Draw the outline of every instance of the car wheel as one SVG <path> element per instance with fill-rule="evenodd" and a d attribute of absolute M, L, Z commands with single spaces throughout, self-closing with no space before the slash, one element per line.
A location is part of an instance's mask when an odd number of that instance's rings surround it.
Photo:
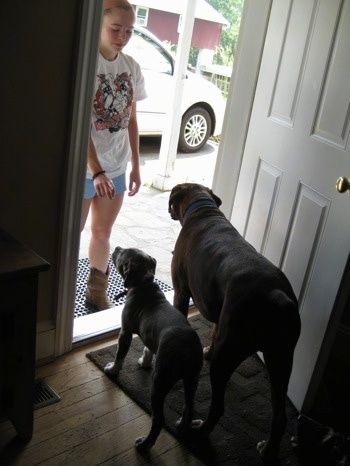
<path fill-rule="evenodd" d="M 204 108 L 198 107 L 194 107 L 186 112 L 183 117 L 182 120 L 179 138 L 179 142 L 178 147 L 180 151 L 187 152 L 196 152 L 206 144 L 211 132 L 211 121 L 209 113 Z"/>

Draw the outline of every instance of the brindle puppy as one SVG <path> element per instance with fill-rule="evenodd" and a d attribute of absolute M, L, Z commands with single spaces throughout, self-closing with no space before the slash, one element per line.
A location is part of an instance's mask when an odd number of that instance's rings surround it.
<path fill-rule="evenodd" d="M 123 362 L 128 352 L 134 334 L 138 334 L 145 345 L 142 357 L 138 361 L 142 367 L 149 368 L 152 364 L 153 353 L 156 355 L 152 378 L 153 379 L 151 396 L 152 424 L 150 432 L 147 436 L 136 439 L 136 447 L 140 450 L 150 449 L 154 444 L 164 424 L 164 411 L 163 407 L 166 396 L 177 381 L 183 380 L 185 404 L 182 416 L 177 422 L 177 427 L 182 430 L 189 429 L 193 418 L 193 408 L 194 398 L 203 361 L 202 348 L 199 337 L 190 325 L 186 317 L 170 304 L 154 279 L 156 260 L 137 248 L 124 249 L 117 247 L 111 256 L 116 268 L 124 280 L 124 286 L 128 289 L 125 304 L 122 313 L 122 326 L 119 337 L 115 361 L 106 365 L 105 370 L 107 374 L 117 374 L 122 368 Z"/>

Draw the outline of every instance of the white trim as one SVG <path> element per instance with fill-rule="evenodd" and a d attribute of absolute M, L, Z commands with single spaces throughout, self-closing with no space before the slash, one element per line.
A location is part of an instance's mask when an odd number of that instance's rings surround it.
<path fill-rule="evenodd" d="M 222 200 L 221 208 L 229 220 L 231 215 L 248 131 L 258 75 L 272 3 L 272 0 L 261 0 L 257 2 L 253 0 L 245 0 L 240 27 L 239 35 L 225 113 L 224 121 L 213 180 L 213 190 Z"/>
<path fill-rule="evenodd" d="M 191 41 L 194 23 L 194 13 L 197 0 L 193 0 L 187 3 L 186 11 L 183 12 L 183 18 L 179 38 L 173 80 L 173 89 L 169 96 L 169 105 L 168 110 L 163 128 L 159 158 L 159 164 L 158 171 L 154 176 L 152 183 L 153 187 L 162 190 L 170 190 L 173 185 L 172 179 L 177 153 L 177 149 L 181 124 L 181 106 L 177 104 L 182 101 L 185 80 Z"/>
<path fill-rule="evenodd" d="M 82 341 L 107 333 L 121 329 L 121 316 L 124 305 L 119 305 L 112 308 L 80 317 L 74 319 L 73 345 Z"/>
<path fill-rule="evenodd" d="M 177 33 L 180 34 L 182 25 L 183 16 L 184 15 L 180 14 L 178 20 Z"/>
<path fill-rule="evenodd" d="M 141 6 L 136 6 L 135 11 L 136 9 L 136 23 L 141 26 L 146 27 L 147 27 L 148 21 L 149 10 L 147 7 Z M 145 10 L 146 13 L 144 17 L 140 17 L 139 12 L 140 9 Z"/>
<path fill-rule="evenodd" d="M 55 341 L 55 326 L 53 321 L 42 321 L 38 322 L 36 330 L 36 362 L 46 362 L 49 360 L 53 359 L 55 349 L 54 345 Z"/>
<path fill-rule="evenodd" d="M 86 169 L 86 161 L 90 129 L 90 118 L 93 95 L 94 78 L 97 62 L 103 2 L 102 0 L 84 0 L 82 6 L 80 41 L 77 57 L 77 65 L 73 111 L 71 127 L 71 135 L 69 161 L 67 171 L 65 203 L 62 221 L 61 244 L 61 253 L 59 266 L 60 274 L 58 288 L 58 298 L 56 328 L 55 356 L 68 352 L 72 347 L 74 307 L 80 236 L 80 221 L 83 191 Z"/>
<path fill-rule="evenodd" d="M 156 10 L 178 14 L 182 14 L 188 7 L 188 0 L 167 1 L 161 0 L 142 0 L 140 6 L 145 7 Z M 203 0 L 197 0 L 197 3 L 195 13 L 195 18 L 217 23 L 218 23 L 228 27 L 229 23 L 220 12 L 210 5 L 207 1 Z M 137 2 L 131 2 L 135 6 Z"/>
<path fill-rule="evenodd" d="M 97 337 L 104 334 L 114 332 L 121 328 L 121 321 L 122 311 L 124 307 L 124 303 L 115 307 L 74 319 L 74 330 L 73 345 L 85 340 Z M 172 304 L 174 294 L 173 289 L 164 293 L 168 301 Z"/>

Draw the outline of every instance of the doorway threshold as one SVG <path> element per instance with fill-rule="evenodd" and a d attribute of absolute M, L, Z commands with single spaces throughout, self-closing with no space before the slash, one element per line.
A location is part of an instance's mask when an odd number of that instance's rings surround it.
<path fill-rule="evenodd" d="M 89 269 L 89 262 L 88 258 L 81 258 L 78 262 L 75 302 L 72 343 L 75 347 L 79 343 L 84 343 L 88 340 L 105 338 L 110 333 L 117 334 L 121 327 L 121 316 L 125 301 L 125 297 L 124 292 L 126 291 L 122 277 L 116 270 L 111 258 L 109 260 L 109 275 L 107 293 L 110 299 L 114 301 L 115 306 L 109 309 L 98 311 L 92 306 L 87 305 L 85 300 L 86 286 Z M 173 299 L 173 288 L 155 277 L 155 281 L 160 287 L 165 294 L 168 300 L 172 303 Z"/>
<path fill-rule="evenodd" d="M 86 315 L 81 317 L 77 317 L 74 319 L 73 330 L 73 337 L 72 341 L 73 345 L 80 343 L 86 340 L 90 340 L 103 335 L 104 337 L 110 333 L 117 333 L 121 329 L 122 312 L 124 305 L 123 303 L 112 308 Z M 172 304 L 173 302 L 174 291 L 172 289 L 164 293 L 168 301 Z"/>
<path fill-rule="evenodd" d="M 73 337 L 72 342 L 73 344 L 102 335 L 119 330 L 121 327 L 121 316 L 124 305 L 122 304 L 106 310 L 100 311 L 80 317 L 74 319 L 73 330 Z"/>

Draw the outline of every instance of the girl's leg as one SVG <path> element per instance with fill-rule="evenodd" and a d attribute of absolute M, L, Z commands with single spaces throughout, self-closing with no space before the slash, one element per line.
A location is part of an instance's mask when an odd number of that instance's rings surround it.
<path fill-rule="evenodd" d="M 124 193 L 116 195 L 112 200 L 105 197 L 104 198 L 96 196 L 91 200 L 91 237 L 89 249 L 90 268 L 96 268 L 106 274 L 110 251 L 110 238 L 113 226 L 122 206 L 124 195 Z"/>
<path fill-rule="evenodd" d="M 122 205 L 124 194 L 118 194 L 111 200 L 108 198 L 103 198 L 96 196 L 91 200 L 91 236 L 89 248 L 90 271 L 87 282 L 86 301 L 100 310 L 111 308 L 115 305 L 109 298 L 107 294 L 108 280 L 108 263 L 110 251 L 110 239 L 112 228 Z"/>
<path fill-rule="evenodd" d="M 82 232 L 85 226 L 86 222 L 89 212 L 92 199 L 93 198 L 86 198 L 88 199 L 83 199 L 82 207 L 81 220 L 80 228 L 80 232 Z"/>

